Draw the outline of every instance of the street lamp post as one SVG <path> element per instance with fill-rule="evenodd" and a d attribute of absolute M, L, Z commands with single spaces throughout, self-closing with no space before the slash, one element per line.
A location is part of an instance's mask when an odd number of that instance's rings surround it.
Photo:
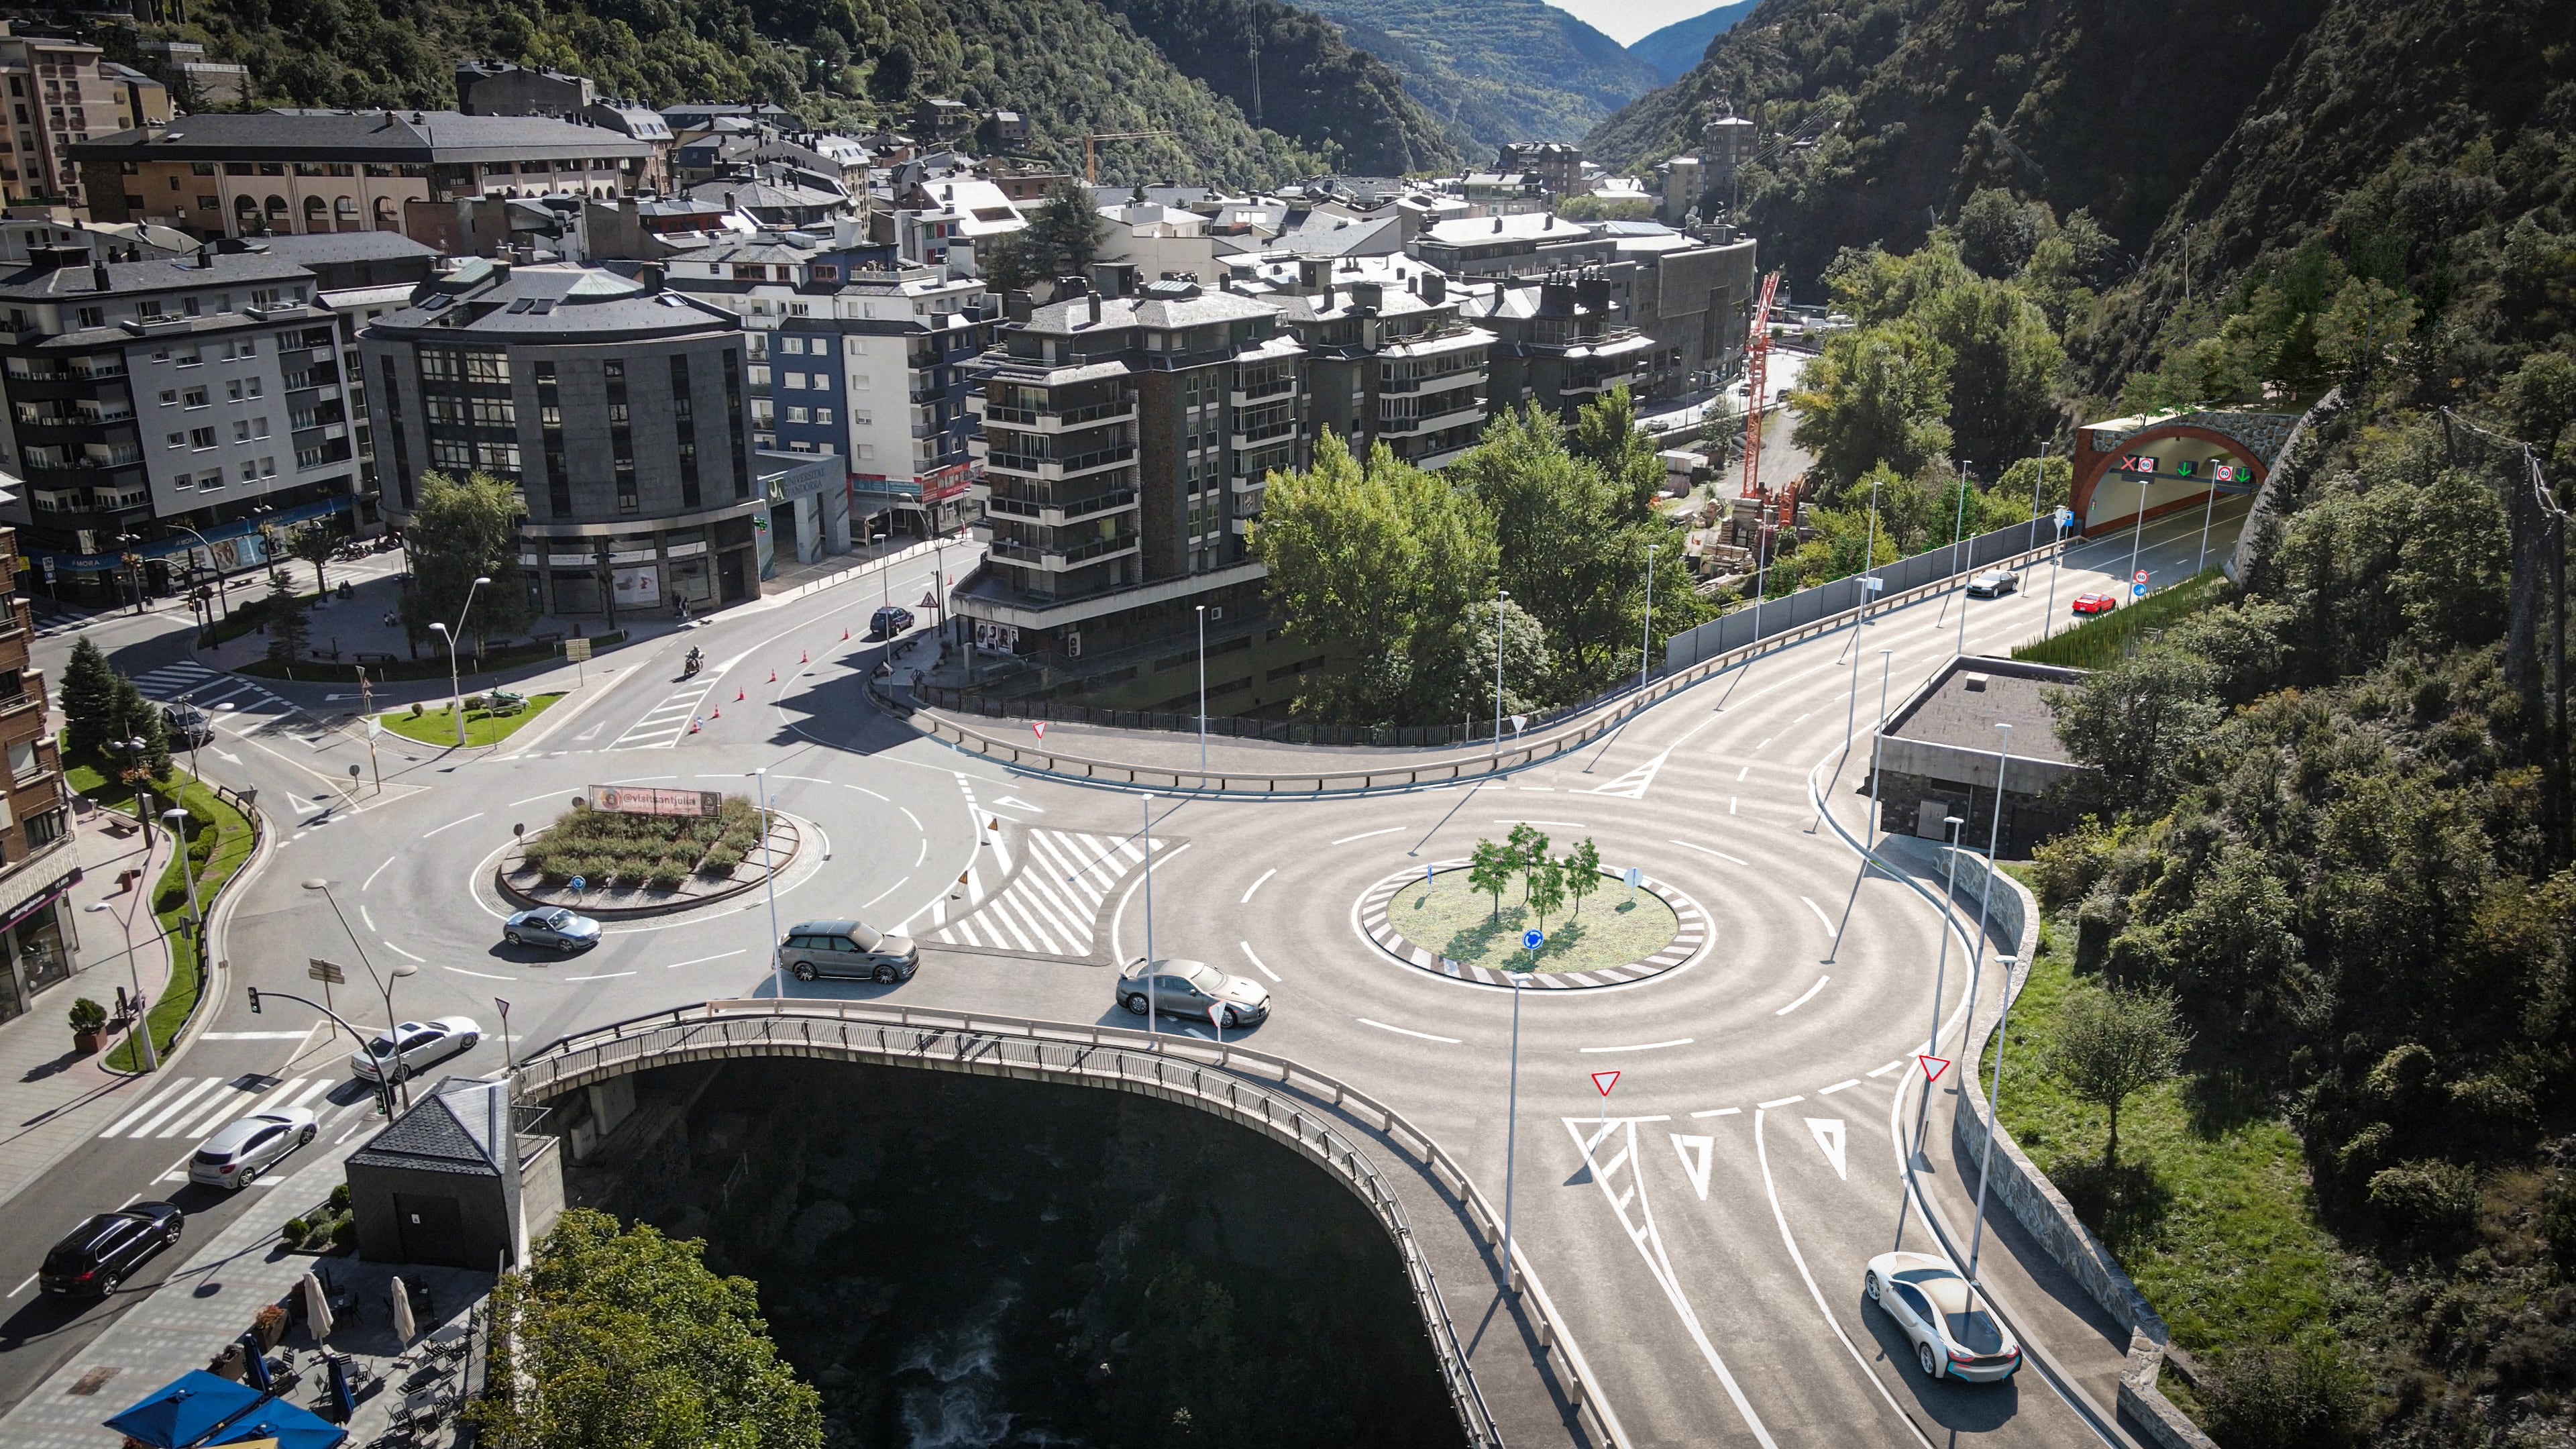
<path fill-rule="evenodd" d="M 1994 818 L 1991 823 L 1989 848 L 1986 858 L 1986 875 L 1982 890 L 1977 930 L 1972 945 L 1971 983 L 1967 1000 L 1962 1039 L 1963 1043 L 1973 1040 L 1974 1005 L 1981 973 L 1982 953 L 1997 869 L 1995 863 L 1998 857 L 2001 819 L 2009 760 L 2010 724 L 1998 722 L 1994 727 L 2003 733 L 1998 755 L 1998 780 L 1994 800 Z"/>
<path fill-rule="evenodd" d="M 217 587 L 218 601 L 224 617 L 228 617 L 228 596 L 226 592 L 226 576 L 220 567 L 216 565 L 213 548 L 202 534 L 191 528 L 173 523 L 168 525 L 188 534 L 206 549 L 206 570 L 213 575 Z"/>
<path fill-rule="evenodd" d="M 398 1092 L 402 1109 L 407 1112 L 412 1104 L 408 1084 L 408 1072 L 403 1069 L 397 1032 L 400 1023 L 392 1004 L 393 979 L 417 975 L 417 967 L 408 961 L 397 963 L 389 973 L 377 973 L 360 939 L 338 906 L 327 879 L 317 877 L 302 881 L 303 888 L 323 894 L 352 944 L 371 979 L 379 988 L 385 1010 L 387 1039 L 394 1047 L 389 1061 L 376 1057 L 380 1082 L 390 1074 L 389 1092 Z"/>
<path fill-rule="evenodd" d="M 2133 589 L 2136 582 L 2136 575 L 2146 523 L 2147 497 L 2151 474 L 2139 473 L 2140 496 L 2138 512 L 2133 531 L 2133 549 L 2129 578 Z"/>
<path fill-rule="evenodd" d="M 1498 769 L 1502 735 L 1504 680 L 1504 604 L 1509 598 L 1508 592 L 1498 586 L 1496 597 L 1496 648 L 1494 762 Z"/>
<path fill-rule="evenodd" d="M 1964 543 L 1964 510 L 1969 488 L 1966 459 L 1960 461 L 1958 504 L 1954 524 L 1953 569 L 1960 579 L 1961 597 L 1961 610 L 1957 626 L 1957 643 L 1954 653 L 1964 656 L 1964 632 L 1967 613 L 1966 571 L 1960 551 Z"/>
<path fill-rule="evenodd" d="M 2214 511 L 2214 506 L 2217 490 L 2213 481 L 2204 506 L 2204 525 L 2200 539 L 2199 554 L 2195 568 L 2195 576 L 2206 568 L 2207 543 Z"/>
<path fill-rule="evenodd" d="M 1877 576 L 1875 572 L 1875 529 L 1881 479 L 1875 470 L 1872 475 L 1872 489 L 1869 520 L 1863 564 L 1860 609 L 1860 619 L 1863 624 L 1872 623 L 1867 614 L 1876 592 Z"/>
<path fill-rule="evenodd" d="M 183 866 L 183 876 L 187 883 L 191 914 L 202 924 L 205 918 L 200 904 L 186 837 L 186 827 L 191 813 L 183 808 L 173 808 L 162 813 L 161 818 L 170 825 L 176 850 Z"/>
<path fill-rule="evenodd" d="M 1868 839 L 1873 846 L 1880 828 L 1879 791 L 1881 768 L 1881 748 L 1887 713 L 1887 698 L 1892 661 L 1892 649 L 1882 649 L 1882 694 L 1878 723 L 1874 731 L 1870 789 L 1871 809 Z"/>
<path fill-rule="evenodd" d="M 1158 1026 L 1155 996 L 1155 977 L 1157 969 L 1153 936 L 1153 875 L 1154 843 L 1151 837 L 1153 819 L 1151 810 L 1152 792 L 1143 792 L 1142 797 L 1144 823 L 1143 842 L 1145 854 L 1144 869 L 1146 943 L 1144 993 L 1147 1003 L 1149 1039 L 1158 1035 Z"/>
<path fill-rule="evenodd" d="M 131 986 L 131 1006 L 133 1026 L 129 1027 L 129 1038 L 138 1041 L 141 1069 L 146 1072 L 156 1071 L 158 1066 L 157 1054 L 148 1024 L 145 1001 L 139 987 L 139 973 L 134 960 L 131 927 L 135 903 L 130 901 L 126 912 L 117 918 L 122 929 Z M 99 901 L 83 907 L 84 911 L 114 913 L 108 902 Z M 148 888 L 139 881 L 136 888 L 138 900 Z"/>
<path fill-rule="evenodd" d="M 1207 763 L 1207 747 L 1208 719 L 1206 703 L 1206 604 L 1196 605 L 1198 644 L 1198 685 L 1199 707 L 1198 715 L 1201 776 L 1205 775 Z"/>
<path fill-rule="evenodd" d="M 432 621 L 429 627 L 446 638 L 451 654 L 451 707 L 456 730 L 456 745 L 461 748 L 467 743 L 462 704 L 458 657 L 458 648 L 463 623 L 479 588 L 492 582 L 488 577 L 478 576 L 473 581 L 455 626 L 451 628 L 442 621 Z"/>
<path fill-rule="evenodd" d="M 1503 1263 L 1507 1287 L 1516 1291 L 1517 1283 L 1512 1260 L 1513 1189 L 1515 1177 L 1518 1048 L 1521 995 L 1530 978 L 1527 973 L 1507 973 L 1512 983 L 1513 1018 L 1508 1092 L 1504 1231 L 1503 1236 Z"/>
<path fill-rule="evenodd" d="M 2065 553 L 2065 526 L 2052 518 L 2053 543 L 2052 566 L 2048 597 L 2044 612 L 2043 627 L 2043 642 L 2051 635 L 2055 618 L 2054 611 L 2054 594 L 2062 572 Z"/>
<path fill-rule="evenodd" d="M 1649 544 L 1647 550 L 1645 581 L 1645 620 L 1641 633 L 1641 661 L 1639 686 L 1641 690 L 1646 686 L 1650 666 L 1652 623 L 1652 591 L 1654 558 L 1659 545 Z"/>
<path fill-rule="evenodd" d="M 762 828 L 761 846 L 764 864 L 764 878 L 773 945 L 773 996 L 780 999 L 784 997 L 783 956 L 775 899 L 775 857 L 769 843 L 771 819 L 766 793 L 766 768 L 762 767 L 752 772 L 758 783 Z"/>
<path fill-rule="evenodd" d="M 1988 1114 L 1986 1138 L 1981 1154 L 1980 1177 L 1967 1277 L 1972 1287 L 1976 1284 L 1986 1195 L 1986 1182 L 1990 1169 L 1999 1098 L 2001 1065 L 2012 998 L 2012 972 L 2018 961 L 2016 955 L 2004 954 L 1997 958 L 2004 971 L 2004 990 L 1996 1036 L 1996 1049 L 1987 1104 Z"/>
<path fill-rule="evenodd" d="M 1951 849 L 1943 903 L 1944 915 L 1941 930 L 1941 945 L 1936 965 L 1936 984 L 1931 1006 L 1931 1026 L 1925 1056 L 1937 1056 L 1940 1031 L 1940 1010 L 1946 982 L 1946 958 L 1953 927 L 1958 836 L 1965 823 L 1960 817 L 1944 816 L 1944 825 Z M 1918 1150 L 1927 1114 L 1932 1087 L 1931 1079 L 1928 1075 L 1919 1104 L 1915 1136 Z"/>

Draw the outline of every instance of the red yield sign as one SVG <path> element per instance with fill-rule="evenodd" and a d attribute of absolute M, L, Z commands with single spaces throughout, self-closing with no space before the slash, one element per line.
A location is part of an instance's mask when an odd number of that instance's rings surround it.
<path fill-rule="evenodd" d="M 1918 1062 L 1925 1073 L 1928 1083 L 1936 1080 L 1950 1064 L 1950 1060 L 1931 1056 L 1926 1054 L 1918 1054 Z"/>
<path fill-rule="evenodd" d="M 1616 1070 L 1591 1073 L 1591 1079 L 1598 1093 L 1605 1098 L 1610 1094 L 1621 1073 Z"/>

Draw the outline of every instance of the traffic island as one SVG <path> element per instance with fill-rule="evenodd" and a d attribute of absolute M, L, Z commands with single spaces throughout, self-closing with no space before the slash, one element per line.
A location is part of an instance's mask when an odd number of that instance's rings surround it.
<path fill-rule="evenodd" d="M 601 919 L 623 919 L 691 911 L 748 891 L 794 863 L 803 837 L 797 822 L 772 809 L 764 832 L 760 811 L 744 797 L 694 791 L 601 787 L 543 830 L 529 833 L 505 851 L 495 871 L 495 886 L 505 899 L 527 908 L 563 907 Z"/>
<path fill-rule="evenodd" d="M 1539 924 L 1507 888 L 1498 899 L 1469 885 L 1467 860 L 1451 860 L 1379 881 L 1358 902 L 1355 919 L 1363 934 L 1399 963 L 1430 973 L 1485 985 L 1509 987 L 1512 974 L 1526 973 L 1531 988 L 1580 989 L 1641 981 L 1684 966 L 1697 956 L 1711 934 L 1707 915 L 1692 899 L 1667 883 L 1642 876 L 1633 890 L 1617 872 L 1601 871 L 1598 889 L 1544 924 L 1544 942 L 1535 954 L 1523 947 L 1523 932 Z"/>

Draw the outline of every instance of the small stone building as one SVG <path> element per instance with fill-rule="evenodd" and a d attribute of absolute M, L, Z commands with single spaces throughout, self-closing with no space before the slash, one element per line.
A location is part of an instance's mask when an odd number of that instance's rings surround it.
<path fill-rule="evenodd" d="M 509 1082 L 446 1077 L 348 1159 L 345 1167 L 361 1258 L 374 1262 L 440 1265 L 492 1272 L 499 1263 L 524 1261 L 527 1241 L 549 1229 L 562 1207 L 560 1172 L 549 1138 L 522 1139 L 515 1131 Z"/>
<path fill-rule="evenodd" d="M 1881 831 L 1935 840 L 1946 838 L 1945 818 L 1962 818 L 1961 843 L 1982 853 L 1994 828 L 2000 775 L 2002 812 L 2000 858 L 2025 858 L 2036 844 L 2072 824 L 2052 796 L 2053 786 L 2087 767 L 2072 763 L 2057 736 L 2045 692 L 2080 684 L 2086 671 L 2000 658 L 1956 657 L 1894 710 L 1877 738 L 1875 754 Z M 1863 771 L 1855 788 L 1869 791 L 1870 773 Z M 1999 723 L 2012 725 L 2008 743 Z"/>

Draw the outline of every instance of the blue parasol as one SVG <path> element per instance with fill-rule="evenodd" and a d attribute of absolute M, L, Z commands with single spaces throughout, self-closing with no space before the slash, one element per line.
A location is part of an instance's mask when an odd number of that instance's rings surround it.
<path fill-rule="evenodd" d="M 272 1399 L 228 1426 L 209 1443 L 219 1445 L 273 1439 L 278 1449 L 335 1449 L 349 1438 L 347 1431 L 294 1404 Z"/>
<path fill-rule="evenodd" d="M 259 1391 L 202 1370 L 189 1372 L 106 1422 L 105 1426 L 138 1441 L 162 1449 L 189 1444 L 232 1417 L 243 1413 L 259 1401 Z"/>

